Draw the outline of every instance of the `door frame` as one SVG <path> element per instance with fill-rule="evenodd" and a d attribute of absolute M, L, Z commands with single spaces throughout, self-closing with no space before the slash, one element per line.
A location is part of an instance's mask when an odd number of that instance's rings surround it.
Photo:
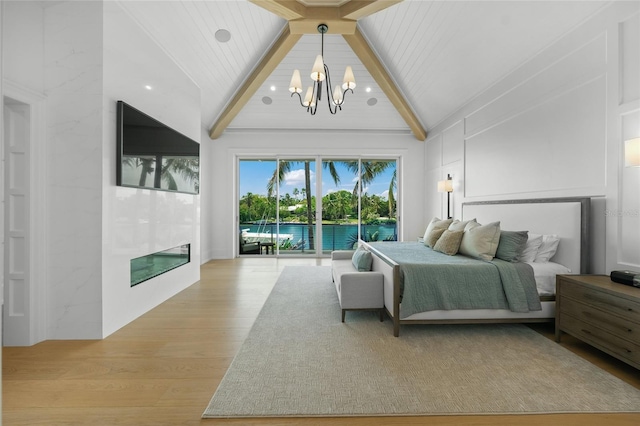
<path fill-rule="evenodd" d="M 48 313 L 47 304 L 48 284 L 46 280 L 47 262 L 47 237 L 46 226 L 47 196 L 45 183 L 47 171 L 46 132 L 46 99 L 44 95 L 4 79 L 3 84 L 3 108 L 7 108 L 8 102 L 14 102 L 26 106 L 29 110 L 29 140 L 26 155 L 28 159 L 28 187 L 25 191 L 28 198 L 28 218 L 25 222 L 29 257 L 26 262 L 28 266 L 28 298 L 27 303 L 28 319 L 28 335 L 12 335 L 11 330 L 7 329 L 8 324 L 3 320 L 3 343 L 13 346 L 29 346 L 47 339 L 47 317 Z M 3 214 L 4 220 L 3 229 L 6 229 L 8 217 Z M 4 264 L 3 280 L 7 272 Z M 3 151 L 6 148 L 3 134 Z M 5 257 L 9 247 L 5 245 Z M 7 290 L 6 285 L 3 291 L 3 297 Z M 3 192 L 5 192 L 5 182 L 3 182 Z M 7 299 L 5 296 L 5 314 Z"/>
<path fill-rule="evenodd" d="M 318 197 L 317 194 L 322 194 L 323 161 L 351 159 L 359 161 L 359 173 L 361 173 L 362 161 L 371 160 L 394 160 L 396 168 L 397 195 L 396 200 L 396 231 L 399 238 L 401 234 L 402 219 L 402 154 L 398 153 L 392 154 L 383 154 L 357 155 L 344 153 L 308 154 L 260 154 L 234 153 L 234 173 L 233 214 L 235 227 L 233 245 L 234 243 L 234 257 L 239 257 L 239 224 L 240 178 L 240 162 L 244 160 L 271 160 L 276 162 L 276 167 L 279 167 L 279 161 L 302 161 L 306 159 L 313 160 L 315 164 L 316 181 L 314 187 L 316 198 L 316 225 L 315 258 L 329 257 L 322 250 L 323 237 L 322 226 L 322 196 Z M 358 199 L 358 223 L 361 224 L 361 195 Z M 280 182 L 276 183 L 276 203 L 280 196 Z M 276 219 L 279 223 L 279 208 L 276 208 Z M 295 254 L 288 254 L 284 257 L 300 256 Z M 360 237 L 361 226 L 358 226 L 358 236 Z M 274 249 L 274 254 L 279 257 L 279 252 Z M 311 255 L 306 255 L 302 257 L 311 257 Z"/>

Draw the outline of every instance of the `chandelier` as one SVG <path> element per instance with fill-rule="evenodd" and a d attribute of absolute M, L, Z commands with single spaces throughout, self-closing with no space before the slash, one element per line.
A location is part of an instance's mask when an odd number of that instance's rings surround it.
<path fill-rule="evenodd" d="M 311 115 L 316 115 L 317 105 L 322 100 L 322 94 L 323 80 L 327 98 L 328 106 L 331 114 L 336 114 L 338 110 L 341 110 L 344 102 L 344 95 L 349 91 L 353 94 L 353 90 L 356 86 L 355 80 L 351 66 L 347 66 L 345 72 L 342 87 L 336 85 L 331 97 L 331 81 L 328 66 L 323 62 L 324 50 L 324 35 L 328 30 L 327 24 L 320 24 L 317 28 L 322 37 L 321 54 L 317 56 L 310 76 L 313 81 L 313 86 L 309 86 L 303 100 L 301 95 L 302 91 L 302 84 L 299 69 L 294 70 L 290 84 L 289 92 L 292 92 L 291 96 L 297 94 L 300 100 L 301 106 L 305 107 Z"/>

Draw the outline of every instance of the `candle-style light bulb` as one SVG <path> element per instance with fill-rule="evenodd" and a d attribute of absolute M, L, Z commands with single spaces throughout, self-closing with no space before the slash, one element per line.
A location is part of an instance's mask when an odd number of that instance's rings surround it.
<path fill-rule="evenodd" d="M 300 71 L 297 69 L 295 69 L 292 76 L 290 84 L 289 91 L 293 93 L 301 93 L 302 91 L 302 87 L 301 89 L 302 84 L 301 80 Z"/>
<path fill-rule="evenodd" d="M 352 89 L 354 89 L 356 86 L 355 78 L 351 66 L 347 66 L 345 72 L 343 80 L 343 84 L 342 86 L 343 90 Z"/>

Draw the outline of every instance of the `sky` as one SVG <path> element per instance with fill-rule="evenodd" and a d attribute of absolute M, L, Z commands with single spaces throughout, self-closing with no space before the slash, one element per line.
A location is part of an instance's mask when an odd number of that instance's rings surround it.
<path fill-rule="evenodd" d="M 276 165 L 276 160 L 240 160 L 240 196 L 250 193 L 267 196 L 267 184 L 274 172 Z M 353 191 L 357 177 L 350 172 L 340 163 L 336 163 L 336 168 L 340 177 L 340 184 L 336 186 L 328 171 L 323 169 L 323 183 L 322 188 L 323 195 L 340 190 Z M 303 162 L 295 162 L 291 170 L 281 183 L 280 190 L 281 195 L 288 193 L 293 196 L 294 187 L 300 190 L 305 186 Z M 389 184 L 394 170 L 390 167 L 365 189 L 368 194 L 377 195 L 387 198 Z M 314 189 L 316 184 L 315 162 L 311 166 L 311 184 Z"/>

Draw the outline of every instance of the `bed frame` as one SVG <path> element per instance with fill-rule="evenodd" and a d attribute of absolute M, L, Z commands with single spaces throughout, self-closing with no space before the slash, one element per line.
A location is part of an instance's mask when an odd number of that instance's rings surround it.
<path fill-rule="evenodd" d="M 532 199 L 462 203 L 462 221 L 476 218 L 479 223 L 484 224 L 497 221 L 501 221 L 501 229 L 517 231 L 524 230 L 539 234 L 557 234 L 561 240 L 552 261 L 566 266 L 574 273 L 586 273 L 588 264 L 590 198 L 551 198 L 549 199 Z M 372 270 L 381 272 L 384 276 L 384 297 L 385 309 L 394 323 L 394 336 L 399 336 L 400 325 L 411 324 L 441 324 L 527 322 L 547 322 L 555 319 L 555 296 L 541 296 L 542 310 L 525 313 L 518 313 L 500 309 L 452 310 L 439 310 L 417 313 L 406 318 L 400 319 L 400 265 L 395 262 L 364 241 L 359 242 L 374 254 Z"/>

